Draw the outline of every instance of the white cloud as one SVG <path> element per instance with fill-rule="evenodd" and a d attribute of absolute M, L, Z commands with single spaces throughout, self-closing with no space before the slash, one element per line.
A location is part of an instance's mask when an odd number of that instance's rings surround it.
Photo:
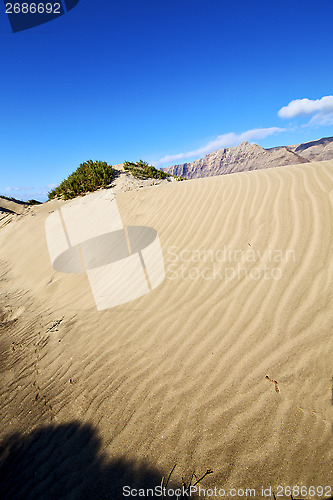
<path fill-rule="evenodd" d="M 293 100 L 288 105 L 281 108 L 278 113 L 280 118 L 288 119 L 303 115 L 314 115 L 308 124 L 327 125 L 333 125 L 333 96 L 329 95 L 316 100 L 311 100 L 306 98 Z"/>
<path fill-rule="evenodd" d="M 35 187 L 29 186 L 7 186 L 4 190 L 7 195 L 16 198 L 24 200 L 32 199 L 34 198 L 46 200 L 48 191 L 49 191 L 48 186 L 39 186 Z M 0 189 L 0 196 L 1 194 L 1 187 Z"/>
<path fill-rule="evenodd" d="M 238 134 L 232 132 L 218 136 L 213 140 L 209 142 L 204 146 L 195 150 L 171 155 L 166 155 L 154 164 L 158 165 L 192 157 L 206 155 L 224 147 L 230 147 L 238 144 L 244 141 L 250 142 L 256 140 L 261 139 L 279 132 L 285 131 L 285 128 L 271 127 L 270 128 L 254 129 L 249 130 L 242 133 Z"/>
<path fill-rule="evenodd" d="M 20 192 L 24 193 L 28 191 L 32 193 L 40 194 L 43 193 L 47 192 L 48 189 L 52 188 L 57 186 L 57 184 L 50 184 L 46 186 L 9 186 L 4 189 L 7 192 Z"/>

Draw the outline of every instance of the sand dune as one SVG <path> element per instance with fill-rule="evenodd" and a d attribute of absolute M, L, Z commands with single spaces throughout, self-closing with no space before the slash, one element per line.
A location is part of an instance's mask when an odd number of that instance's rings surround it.
<path fill-rule="evenodd" d="M 29 209 L 27 205 L 17 200 L 4 198 L 5 197 L 0 196 L 0 229 L 11 222 L 16 215 L 22 214 L 26 213 Z"/>
<path fill-rule="evenodd" d="M 19 214 L 23 213 L 27 205 L 23 202 L 21 202 L 18 200 L 7 198 L 0 196 L 0 212 L 8 212 L 12 213 Z"/>
<path fill-rule="evenodd" d="M 2 448 L 6 478 L 5 498 L 39 498 L 74 498 L 121 498 L 122 485 L 154 485 L 177 464 L 171 484 L 177 485 L 194 471 L 199 475 L 212 468 L 213 472 L 202 481 L 202 488 L 256 488 L 258 498 L 263 487 L 278 491 L 279 486 L 332 486 L 333 459 L 332 444 L 333 421 L 332 388 L 333 341 L 332 336 L 332 210 L 333 160 L 175 183 L 117 194 L 117 203 L 124 225 L 147 225 L 157 229 L 163 251 L 167 278 L 158 288 L 136 300 L 98 313 L 85 275 L 60 274 L 51 268 L 44 230 L 45 218 L 64 203 L 57 200 L 31 209 L 24 217 L 15 216 L 0 232 L 1 423 Z M 333 496 L 332 488 L 317 497 Z"/>

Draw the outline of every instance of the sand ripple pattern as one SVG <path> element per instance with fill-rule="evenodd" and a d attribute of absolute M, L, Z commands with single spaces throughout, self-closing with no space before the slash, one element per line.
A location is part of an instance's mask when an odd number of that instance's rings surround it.
<path fill-rule="evenodd" d="M 29 265 L 14 267 L 14 258 L 20 261 L 18 250 L 10 251 L 18 241 L 17 229 L 5 226 L 6 238 L 0 256 L 10 268 L 17 289 L 30 291 L 10 298 L 14 307 L 26 307 L 13 325 L 6 324 L 6 336 L 24 342 L 24 349 L 7 352 L 3 371 L 6 377 L 2 389 L 2 406 L 7 433 L 10 420 L 15 431 L 25 425 L 30 429 L 43 425 L 70 425 L 74 422 L 94 426 L 100 434 L 100 453 L 109 460 L 131 460 L 136 463 L 149 464 L 161 475 L 167 474 L 176 462 L 179 476 L 211 469 L 215 472 L 204 480 L 204 487 L 238 488 L 285 485 L 329 485 L 332 478 L 333 457 L 332 448 L 333 417 L 331 395 L 333 349 L 331 316 L 333 291 L 332 226 L 333 161 L 328 161 L 182 182 L 118 195 L 117 201 L 124 225 L 148 225 L 158 231 L 165 259 L 166 279 L 160 287 L 140 299 L 103 312 L 96 312 L 85 278 L 57 275 L 50 267 L 41 228 L 47 214 L 36 214 L 26 232 Z"/>

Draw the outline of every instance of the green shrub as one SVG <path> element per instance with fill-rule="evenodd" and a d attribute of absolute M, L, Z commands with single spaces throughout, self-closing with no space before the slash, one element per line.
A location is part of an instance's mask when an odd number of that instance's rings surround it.
<path fill-rule="evenodd" d="M 62 181 L 60 185 L 48 193 L 48 199 L 50 200 L 56 198 L 70 199 L 83 194 L 94 191 L 100 188 L 105 188 L 115 176 L 115 170 L 105 162 L 88 160 L 87 162 L 80 164 L 76 171 L 70 174 L 68 178 Z"/>
<path fill-rule="evenodd" d="M 0 197 L 8 201 L 12 201 L 21 203 L 25 203 L 21 200 L 18 200 L 13 197 L 9 197 L 5 195 L 0 195 Z"/>
<path fill-rule="evenodd" d="M 25 202 L 25 203 L 29 205 L 37 205 L 42 204 L 42 203 L 34 199 L 31 199 Z"/>
<path fill-rule="evenodd" d="M 165 179 L 171 176 L 169 174 L 157 169 L 153 166 L 142 160 L 137 161 L 136 163 L 125 161 L 123 167 L 126 172 L 130 172 L 134 177 L 141 179 L 151 179 L 149 178 L 158 179 Z"/>
<path fill-rule="evenodd" d="M 13 197 L 9 197 L 4 195 L 0 195 L 0 198 L 2 198 L 9 201 L 12 201 L 19 204 L 34 205 L 41 204 L 43 203 L 34 199 L 31 199 L 27 201 L 19 200 Z"/>

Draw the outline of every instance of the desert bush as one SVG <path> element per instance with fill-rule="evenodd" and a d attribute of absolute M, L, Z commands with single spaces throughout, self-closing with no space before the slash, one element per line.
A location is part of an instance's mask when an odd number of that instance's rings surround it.
<path fill-rule="evenodd" d="M 70 199 L 83 194 L 94 191 L 100 188 L 105 188 L 115 176 L 115 170 L 105 162 L 88 160 L 87 162 L 83 163 L 66 179 L 62 181 L 60 185 L 48 193 L 48 199 L 50 200 L 56 198 Z"/>
<path fill-rule="evenodd" d="M 125 161 L 123 167 L 126 172 L 130 172 L 134 177 L 141 179 L 148 179 L 152 178 L 157 179 L 165 179 L 171 176 L 167 173 L 161 170 L 156 169 L 155 167 L 140 159 L 137 163 Z"/>
<path fill-rule="evenodd" d="M 185 498 L 197 498 L 197 496 L 193 497 L 193 493 L 190 489 L 195 487 L 208 475 L 213 474 L 213 471 L 211 469 L 207 469 L 205 473 L 199 478 L 196 475 L 194 471 L 191 476 L 189 481 L 187 482 L 182 478 L 182 488 L 176 488 L 176 490 L 180 490 L 180 492 L 176 494 L 176 500 L 179 500 Z M 161 484 L 162 492 L 164 487 L 167 492 L 168 490 L 168 485 L 172 475 L 176 467 L 176 463 L 172 469 L 166 481 L 164 477 L 162 479 Z M 170 498 L 174 498 L 174 496 Z"/>
<path fill-rule="evenodd" d="M 8 201 L 15 201 L 13 202 L 25 203 L 21 200 L 17 200 L 17 199 L 13 197 L 9 197 L 5 195 L 0 195 L 0 198 L 2 198 Z"/>
<path fill-rule="evenodd" d="M 42 204 L 42 203 L 34 199 L 31 199 L 25 202 L 25 203 L 29 205 L 37 205 Z"/>
<path fill-rule="evenodd" d="M 8 201 L 12 201 L 19 204 L 34 205 L 41 204 L 43 203 L 34 199 L 31 199 L 27 201 L 19 200 L 13 197 L 9 197 L 4 195 L 0 195 L 0 198 L 2 198 Z"/>

